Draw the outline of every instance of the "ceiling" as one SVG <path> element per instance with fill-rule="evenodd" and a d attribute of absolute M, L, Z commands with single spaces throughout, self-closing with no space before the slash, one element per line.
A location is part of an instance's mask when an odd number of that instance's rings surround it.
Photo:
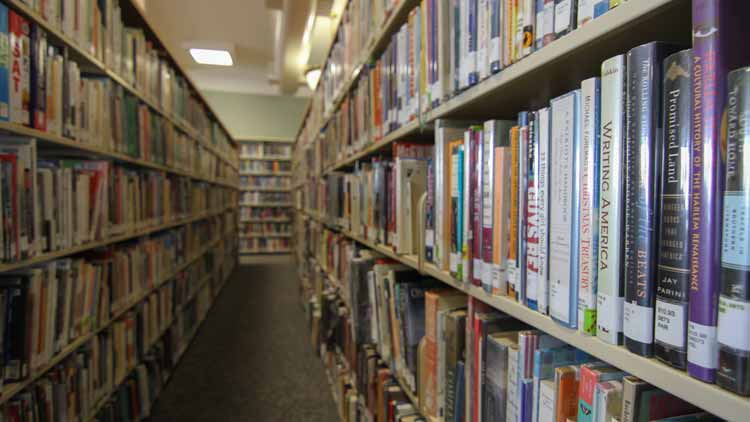
<path fill-rule="evenodd" d="M 145 0 L 145 9 L 150 21 L 164 42 L 201 90 L 220 91 L 252 94 L 309 96 L 311 92 L 304 83 L 304 65 L 299 58 L 305 25 L 312 11 L 325 15 L 323 19 L 316 19 L 316 27 L 325 27 L 325 31 L 316 30 L 312 41 L 319 46 L 311 51 L 324 51 L 322 44 L 328 45 L 331 34 L 328 16 L 331 10 L 331 0 Z M 230 49 L 235 65 L 230 67 L 203 65 L 194 62 L 188 52 L 189 47 Z M 310 57 L 321 64 L 324 57 Z"/>

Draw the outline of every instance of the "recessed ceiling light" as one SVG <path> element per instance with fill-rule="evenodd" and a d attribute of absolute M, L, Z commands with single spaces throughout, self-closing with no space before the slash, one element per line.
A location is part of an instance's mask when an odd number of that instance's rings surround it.
<path fill-rule="evenodd" d="M 188 50 L 195 61 L 200 64 L 224 66 L 233 66 L 233 60 L 231 54 L 226 50 L 191 48 Z"/>

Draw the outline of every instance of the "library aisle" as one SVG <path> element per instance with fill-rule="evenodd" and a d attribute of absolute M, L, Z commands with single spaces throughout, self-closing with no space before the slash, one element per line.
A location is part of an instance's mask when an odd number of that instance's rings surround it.
<path fill-rule="evenodd" d="M 309 332 L 299 300 L 295 270 L 289 265 L 240 266 L 227 283 L 193 342 L 177 367 L 172 379 L 155 404 L 150 421 L 155 422 L 180 421 L 246 421 L 283 422 L 287 421 L 328 422 L 339 420 L 321 360 L 310 350 Z"/>

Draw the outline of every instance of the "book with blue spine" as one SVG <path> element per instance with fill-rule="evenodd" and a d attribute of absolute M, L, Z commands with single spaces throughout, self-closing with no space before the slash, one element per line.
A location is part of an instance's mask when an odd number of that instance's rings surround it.
<path fill-rule="evenodd" d="M 451 241 L 449 270 L 452 276 L 459 280 L 463 279 L 462 266 L 463 226 L 463 159 L 464 161 L 463 140 L 451 142 L 450 147 L 451 152 L 450 179 L 450 237 Z"/>
<path fill-rule="evenodd" d="M 580 90 L 575 90 L 551 100 L 550 174 L 549 234 L 550 316 L 556 321 L 570 328 L 577 328 L 578 283 L 578 252 L 580 207 L 578 201 L 580 164 L 576 160 L 579 147 L 580 121 L 578 114 L 580 98 Z"/>
<path fill-rule="evenodd" d="M 579 290 L 578 311 L 578 325 L 579 331 L 592 336 L 596 334 L 598 243 L 599 197 L 599 182 L 600 114 L 600 80 L 597 76 L 584 80 L 581 84 L 581 99 L 580 108 L 581 130 L 581 143 L 579 151 L 580 175 L 580 190 L 579 194 L 580 216 L 579 263 L 578 286 Z"/>
<path fill-rule="evenodd" d="M 7 6 L 3 3 L 0 3 L 0 121 L 8 121 L 10 118 L 10 97 L 9 76 L 11 61 L 9 25 L 8 17 L 9 13 Z"/>

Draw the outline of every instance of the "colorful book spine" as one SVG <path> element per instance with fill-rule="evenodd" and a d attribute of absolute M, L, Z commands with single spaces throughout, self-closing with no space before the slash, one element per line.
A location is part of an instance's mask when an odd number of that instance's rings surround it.
<path fill-rule="evenodd" d="M 535 10 L 536 0 L 520 0 L 523 4 L 522 28 L 521 49 L 521 56 L 525 57 L 531 54 L 534 50 L 534 42 L 535 38 L 534 36 L 535 26 L 534 26 L 536 18 L 534 10 Z"/>
<path fill-rule="evenodd" d="M 597 271 L 599 200 L 600 128 L 600 78 L 595 77 L 584 80 L 581 85 L 581 100 L 580 107 L 581 129 L 581 142 L 579 150 L 580 175 L 579 179 L 580 229 L 580 235 L 578 247 L 579 261 L 578 287 L 579 291 L 578 310 L 578 329 L 586 335 L 596 335 Z"/>
<path fill-rule="evenodd" d="M 0 121 L 8 121 L 10 118 L 10 72 L 12 63 L 12 59 L 10 45 L 9 22 L 9 10 L 5 4 L 0 3 Z"/>
<path fill-rule="evenodd" d="M 685 179 L 691 164 L 692 91 L 691 76 L 692 51 L 688 49 L 671 55 L 665 59 L 663 66 L 664 80 L 662 105 L 664 136 L 662 158 L 660 218 L 656 289 L 654 347 L 656 357 L 677 368 L 685 369 L 687 356 L 686 348 L 690 265 L 688 244 L 690 191 Z"/>
<path fill-rule="evenodd" d="M 471 126 L 471 132 L 472 154 L 473 161 L 471 167 L 471 224 L 470 231 L 471 237 L 470 254 L 469 259 L 470 263 L 469 278 L 472 284 L 476 286 L 482 286 L 484 267 L 482 264 L 482 229 L 483 217 L 482 213 L 483 197 L 482 198 L 484 173 L 483 171 L 484 153 L 483 126 Z"/>
<path fill-rule="evenodd" d="M 474 178 L 475 174 L 473 170 L 476 162 L 476 157 L 473 139 L 473 135 L 471 127 L 464 132 L 462 179 L 462 226 L 459 228 L 462 232 L 462 243 L 460 246 L 461 276 L 457 279 L 466 283 L 471 283 L 471 269 L 472 261 L 471 256 L 472 242 L 473 240 L 471 231 L 473 224 L 473 208 Z"/>
<path fill-rule="evenodd" d="M 750 327 L 750 237 L 747 229 L 750 225 L 750 67 L 745 67 L 728 73 L 728 91 L 726 189 L 724 193 L 724 208 L 722 246 L 722 277 L 719 304 L 718 326 L 719 360 L 716 384 L 742 395 L 750 395 L 750 338 L 747 331 L 736 327 Z"/>
<path fill-rule="evenodd" d="M 452 275 L 458 279 L 462 279 L 462 266 L 461 251 L 463 243 L 462 230 L 463 224 L 462 220 L 463 214 L 463 160 L 464 156 L 463 151 L 463 141 L 455 141 L 450 144 L 451 163 L 450 168 L 450 209 L 448 210 L 450 217 L 450 261 L 449 268 Z"/>
<path fill-rule="evenodd" d="M 625 144 L 625 92 L 626 64 L 624 55 L 619 55 L 603 61 L 601 71 L 601 143 L 600 147 L 599 208 L 598 248 L 597 337 L 610 344 L 623 344 L 622 320 L 624 281 L 624 255 L 623 251 L 624 225 L 624 173 L 623 168 Z"/>
<path fill-rule="evenodd" d="M 528 183 L 527 179 L 528 167 L 528 152 L 530 144 L 531 134 L 533 131 L 533 117 L 531 113 L 525 111 L 520 113 L 518 118 L 519 130 L 519 171 L 518 212 L 518 232 L 517 236 L 518 246 L 516 281 L 516 285 L 518 296 L 518 301 L 523 304 L 527 303 L 526 262 L 527 257 L 526 250 L 527 222 L 526 216 L 527 210 L 527 193 Z"/>
<path fill-rule="evenodd" d="M 660 174 L 661 152 L 659 138 L 662 122 L 661 93 L 662 74 L 661 65 L 665 57 L 676 49 L 663 43 L 653 42 L 636 47 L 627 53 L 627 120 L 625 170 L 626 181 L 625 190 L 625 295 L 623 322 L 626 347 L 632 352 L 649 357 L 653 355 L 653 342 L 657 247 L 656 231 L 659 226 L 658 187 L 658 178 Z"/>
<path fill-rule="evenodd" d="M 30 98 L 31 124 L 34 128 L 42 131 L 46 131 L 46 111 L 47 89 L 46 85 L 47 77 L 46 73 L 48 68 L 46 63 L 47 55 L 47 35 L 43 28 L 35 24 L 31 26 L 30 41 L 30 55 L 31 59 L 30 76 Z"/>
<path fill-rule="evenodd" d="M 428 262 L 434 262 L 435 256 L 435 170 L 435 162 L 434 158 L 430 157 L 427 160 L 427 192 L 425 208 L 426 209 L 425 222 L 425 254 L 424 259 Z"/>
<path fill-rule="evenodd" d="M 10 120 L 12 122 L 29 126 L 31 122 L 30 119 L 30 57 L 28 48 L 30 36 L 30 25 L 28 21 L 16 12 L 11 10 L 9 13 L 9 25 L 11 62 L 10 73 Z"/>
<path fill-rule="evenodd" d="M 538 310 L 538 298 L 540 287 L 540 255 L 539 186 L 540 171 L 539 144 L 539 139 L 535 125 L 537 124 L 536 113 L 532 112 L 530 122 L 530 132 L 526 159 L 527 181 L 525 219 L 526 223 L 525 238 L 526 263 L 524 267 L 526 283 L 526 303 L 529 308 Z"/>
<path fill-rule="evenodd" d="M 580 120 L 577 115 L 580 101 L 580 91 L 576 90 L 551 100 L 550 172 L 549 237 L 549 302 L 549 308 L 551 317 L 562 324 L 571 328 L 576 328 L 577 320 L 578 286 L 577 288 L 578 272 L 579 204 L 574 198 L 578 198 L 580 165 L 576 160 L 578 156 L 580 127 Z"/>
<path fill-rule="evenodd" d="M 518 256 L 520 251 L 518 250 L 519 238 L 518 240 L 519 229 L 518 225 L 520 212 L 519 207 L 520 177 L 519 179 L 520 159 L 520 145 L 519 126 L 513 126 L 510 131 L 511 164 L 510 175 L 510 214 L 508 230 L 508 254 L 506 264 L 507 286 L 508 290 L 507 295 L 513 299 L 518 300 L 518 293 L 519 287 L 518 283 L 519 261 Z"/>
<path fill-rule="evenodd" d="M 493 174 L 494 179 L 493 194 L 493 211 L 492 222 L 493 226 L 492 237 L 492 295 L 506 295 L 508 291 L 507 282 L 508 230 L 508 223 L 510 216 L 511 190 L 509 184 L 511 177 L 511 164 L 510 131 L 514 123 L 513 121 L 488 121 L 490 135 L 495 141 L 495 154 Z"/>
<path fill-rule="evenodd" d="M 548 235 L 549 207 L 549 165 L 550 143 L 550 109 L 546 107 L 536 112 L 538 124 L 535 134 L 538 160 L 537 185 L 537 205 L 538 251 L 538 276 L 537 299 L 537 310 L 543 314 L 548 314 L 549 294 L 549 274 L 548 270 L 549 248 Z"/>
<path fill-rule="evenodd" d="M 490 14 L 489 33 L 490 37 L 488 51 L 489 71 L 493 74 L 499 72 L 502 68 L 502 41 L 501 37 L 502 29 L 502 6 L 503 0 L 490 0 Z"/>
<path fill-rule="evenodd" d="M 479 73 L 477 68 L 478 30 L 478 4 L 479 0 L 468 0 L 467 21 L 467 55 L 466 59 L 467 73 L 467 82 L 468 86 L 474 86 L 479 80 Z"/>
<path fill-rule="evenodd" d="M 724 166 L 722 132 L 723 119 L 726 113 L 727 97 L 727 71 L 747 64 L 750 59 L 750 50 L 737 47 L 737 43 L 746 38 L 746 18 L 750 12 L 750 3 L 741 1 L 719 2 L 708 0 L 694 0 L 692 4 L 693 38 L 693 82 L 694 86 L 693 131 L 693 164 L 690 177 L 693 200 L 690 212 L 691 288 L 689 300 L 688 345 L 688 374 L 706 382 L 714 382 L 718 359 L 718 343 L 716 337 L 719 286 L 721 278 L 721 233 L 718 229 L 722 216 L 722 194 L 724 187 Z"/>

